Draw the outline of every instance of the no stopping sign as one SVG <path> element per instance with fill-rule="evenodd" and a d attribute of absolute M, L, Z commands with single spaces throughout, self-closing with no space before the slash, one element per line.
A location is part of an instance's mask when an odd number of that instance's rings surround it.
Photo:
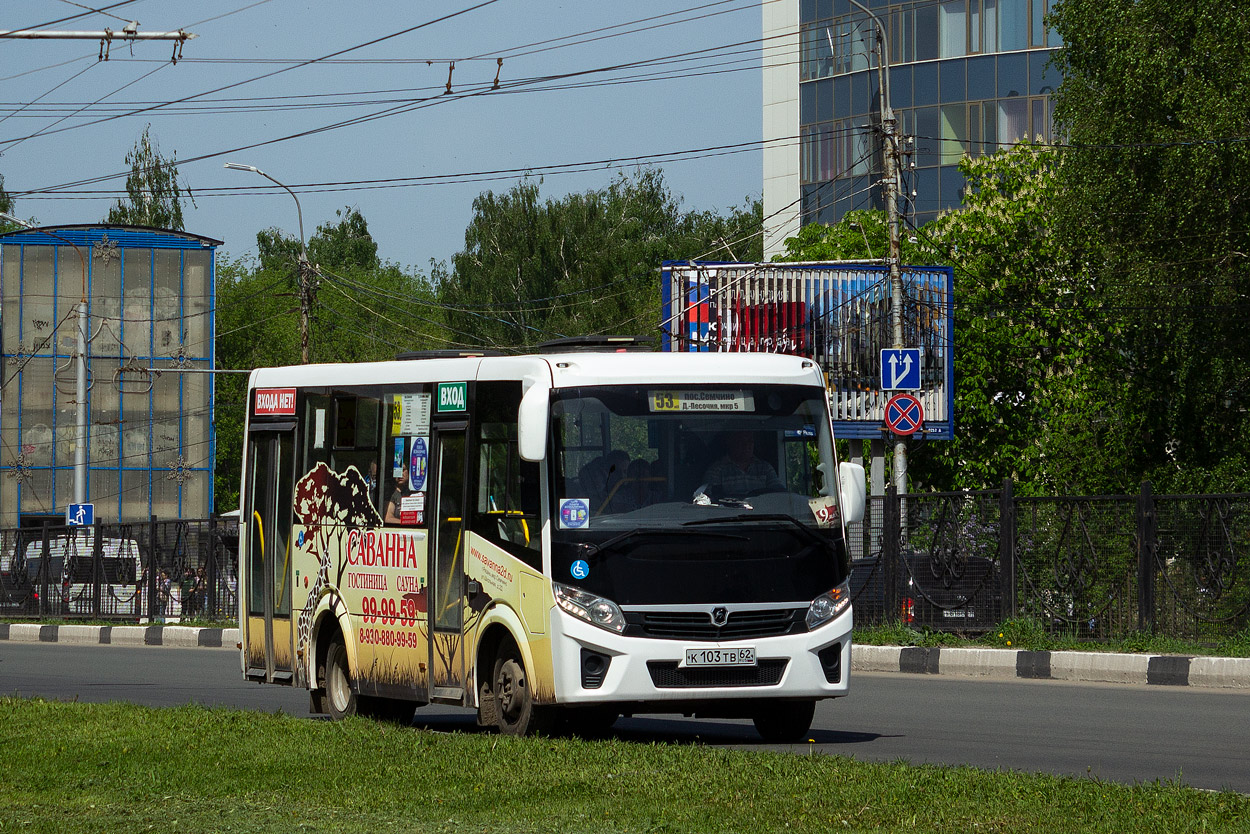
<path fill-rule="evenodd" d="M 916 432 L 922 427 L 924 418 L 923 409 L 920 402 L 914 395 L 906 393 L 900 393 L 891 398 L 887 403 L 885 410 L 885 421 L 891 432 L 897 435 L 908 436 Z"/>

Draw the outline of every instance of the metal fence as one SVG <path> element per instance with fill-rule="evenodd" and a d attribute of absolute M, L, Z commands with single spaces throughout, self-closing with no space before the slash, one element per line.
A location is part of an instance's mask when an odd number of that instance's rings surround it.
<path fill-rule="evenodd" d="M 225 621 L 237 619 L 238 525 L 234 518 L 164 521 L 153 518 L 150 522 L 96 525 L 79 527 L 45 524 L 41 527 L 0 530 L 0 617 L 17 618 L 96 620 L 131 622 Z"/>
<path fill-rule="evenodd" d="M 1051 630 L 1093 638 L 1121 637 L 1136 632 L 1155 632 L 1181 638 L 1218 639 L 1250 625 L 1250 494 L 1155 496 L 1147 483 L 1138 495 L 1078 497 L 1016 497 L 1009 481 L 998 491 L 896 495 L 872 498 L 864 521 L 851 528 L 852 598 L 858 624 L 901 622 L 937 630 L 983 631 L 1009 618 L 1026 617 L 1045 623 Z"/>
<path fill-rule="evenodd" d="M 980 632 L 1013 617 L 1030 617 L 1057 631 L 1096 638 L 1119 637 L 1144 630 L 1181 638 L 1216 639 L 1250 626 L 1250 494 L 1155 496 L 1147 483 L 1138 495 L 1078 497 L 1017 497 L 1008 481 L 1000 490 L 871 497 L 865 521 L 850 527 L 852 597 L 857 624 L 898 621 L 939 630 Z M 0 617 L 136 621 L 233 620 L 237 615 L 238 527 L 235 518 L 208 519 L 0 530 Z"/>

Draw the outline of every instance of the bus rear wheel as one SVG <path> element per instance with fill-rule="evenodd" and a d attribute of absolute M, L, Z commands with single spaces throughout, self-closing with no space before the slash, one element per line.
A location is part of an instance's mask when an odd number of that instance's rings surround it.
<path fill-rule="evenodd" d="M 341 640 L 335 639 L 327 648 L 325 673 L 326 705 L 331 719 L 338 720 L 357 714 L 359 706 L 359 699 L 353 688 L 349 664 L 345 648 Z"/>
<path fill-rule="evenodd" d="M 513 644 L 505 644 L 500 650 L 494 665 L 492 679 L 495 704 L 496 725 L 501 734 L 520 736 L 549 733 L 551 727 L 551 712 L 535 704 L 529 677 L 519 650 Z"/>
<path fill-rule="evenodd" d="M 766 743 L 790 743 L 803 740 L 807 735 L 814 718 L 815 701 L 774 701 L 761 706 L 753 715 L 753 722 L 760 736 Z"/>

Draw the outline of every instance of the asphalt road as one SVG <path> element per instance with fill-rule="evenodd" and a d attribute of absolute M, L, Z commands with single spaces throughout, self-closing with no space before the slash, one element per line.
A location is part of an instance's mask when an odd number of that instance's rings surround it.
<path fill-rule="evenodd" d="M 1178 779 L 1189 786 L 1250 793 L 1250 692 L 1152 686 L 1075 685 L 1049 681 L 992 682 L 932 676 L 860 673 L 853 676 L 851 696 L 819 705 L 811 743 L 782 748 L 850 756 L 865 761 L 905 760 L 1090 777 L 1125 783 Z M 0 643 L 0 693 L 94 702 L 121 701 L 157 706 L 197 703 L 307 715 L 308 698 L 306 691 L 248 683 L 240 677 L 238 653 L 232 650 L 4 643 Z M 749 722 L 650 716 L 619 720 L 612 733 L 625 740 L 708 744 L 762 749 Z M 437 730 L 475 731 L 472 712 L 429 706 L 418 711 L 415 724 Z"/>

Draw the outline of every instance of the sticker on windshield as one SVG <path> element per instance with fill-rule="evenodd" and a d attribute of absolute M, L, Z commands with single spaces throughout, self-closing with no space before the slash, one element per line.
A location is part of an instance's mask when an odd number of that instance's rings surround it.
<path fill-rule="evenodd" d="M 839 522 L 839 511 L 832 496 L 825 496 L 809 500 L 809 505 L 814 515 L 818 527 L 831 527 Z"/>
<path fill-rule="evenodd" d="M 559 529 L 584 529 L 589 527 L 589 499 L 583 498 L 564 498 L 559 501 Z"/>
<path fill-rule="evenodd" d="M 654 412 L 678 412 L 701 411 L 728 412 L 751 412 L 755 411 L 753 395 L 749 392 L 740 390 L 651 390 L 648 394 L 649 411 Z"/>
<path fill-rule="evenodd" d="M 584 560 L 579 559 L 573 562 L 570 569 L 571 575 L 576 579 L 583 579 L 587 578 L 590 572 L 589 564 Z"/>

